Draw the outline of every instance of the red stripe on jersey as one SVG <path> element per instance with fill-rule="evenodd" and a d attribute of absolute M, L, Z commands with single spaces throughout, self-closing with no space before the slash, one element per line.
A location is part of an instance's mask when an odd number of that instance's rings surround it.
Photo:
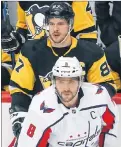
<path fill-rule="evenodd" d="M 113 124 L 115 123 L 114 120 L 114 116 L 112 112 L 110 111 L 108 107 L 107 106 L 105 113 L 104 111 L 103 117 L 102 115 L 103 120 L 107 125 L 103 127 L 102 132 L 100 135 L 99 140 L 99 146 L 102 147 L 104 146 L 105 134 L 107 132 L 111 129 L 113 128 Z"/>
<path fill-rule="evenodd" d="M 38 147 L 46 147 L 48 142 L 49 136 L 50 138 L 50 133 L 52 132 L 50 128 L 48 128 L 44 133 L 38 145 Z"/>
<path fill-rule="evenodd" d="M 105 134 L 103 133 L 101 133 L 99 137 L 99 147 L 104 147 Z"/>
<path fill-rule="evenodd" d="M 15 136 L 12 141 L 8 147 L 14 147 L 17 140 L 17 138 Z"/>
<path fill-rule="evenodd" d="M 107 107 L 105 112 L 104 113 L 102 117 L 104 122 L 108 125 L 104 126 L 102 132 L 107 132 L 111 129 L 113 128 L 114 120 L 114 116 L 112 112 L 110 111 L 108 107 Z"/>

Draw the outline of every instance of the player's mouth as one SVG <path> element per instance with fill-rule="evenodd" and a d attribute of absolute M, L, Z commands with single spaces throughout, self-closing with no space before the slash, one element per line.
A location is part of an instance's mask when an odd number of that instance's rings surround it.
<path fill-rule="evenodd" d="M 63 93 L 65 96 L 69 96 L 70 94 L 70 92 L 65 92 Z"/>
<path fill-rule="evenodd" d="M 53 36 L 55 37 L 59 37 L 60 35 L 60 33 L 54 33 Z"/>

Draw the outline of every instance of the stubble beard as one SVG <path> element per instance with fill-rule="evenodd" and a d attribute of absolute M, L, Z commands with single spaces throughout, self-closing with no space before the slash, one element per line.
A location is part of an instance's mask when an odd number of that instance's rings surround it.
<path fill-rule="evenodd" d="M 59 38 L 59 40 L 53 39 L 57 37 L 53 37 L 52 35 L 49 35 L 49 38 L 54 42 L 52 43 L 58 44 L 62 42 L 65 38 L 67 34 L 62 38 Z"/>

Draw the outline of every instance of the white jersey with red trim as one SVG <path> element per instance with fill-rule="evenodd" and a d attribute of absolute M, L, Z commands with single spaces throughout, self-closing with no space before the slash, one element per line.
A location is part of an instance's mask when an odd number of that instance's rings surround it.
<path fill-rule="evenodd" d="M 56 96 L 54 87 L 52 86 L 46 89 L 42 92 L 34 97 L 31 104 L 29 108 L 29 112 L 24 121 L 22 130 L 18 140 L 18 147 L 47 147 L 47 143 L 49 147 L 61 147 L 65 146 L 70 147 L 98 147 L 100 142 L 100 147 L 116 147 L 117 134 L 118 124 L 118 113 L 117 108 L 115 104 L 111 99 L 108 93 L 104 87 L 98 85 L 94 85 L 87 83 L 83 83 L 81 91 L 83 93 L 79 103 L 78 107 L 72 108 L 69 109 L 59 102 L 58 97 Z"/>

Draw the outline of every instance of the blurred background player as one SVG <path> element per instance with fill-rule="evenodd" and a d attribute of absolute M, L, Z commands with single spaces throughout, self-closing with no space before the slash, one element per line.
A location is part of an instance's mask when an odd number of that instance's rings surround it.
<path fill-rule="evenodd" d="M 118 37 L 121 33 L 121 11 L 120 6 L 121 8 L 121 2 L 119 1 L 112 1 L 114 2 L 108 1 L 96 1 L 95 4 L 95 10 L 97 18 L 97 25 L 99 26 L 100 30 L 100 37 L 106 48 L 104 48 L 104 49 L 106 56 L 108 62 L 112 70 L 111 72 L 112 72 L 114 78 L 114 82 L 116 83 L 118 91 L 120 91 L 121 87 L 121 80 L 120 82 L 121 76 L 121 63 L 120 56 L 121 56 L 119 51 L 120 47 L 119 46 L 120 42 L 118 39 Z"/>
<path fill-rule="evenodd" d="M 118 92 L 121 92 L 121 37 L 120 35 L 118 41 L 116 41 L 109 46 L 110 47 L 105 48 L 105 53 L 108 63 L 110 66 L 112 70 L 113 71 L 111 71 L 114 78 L 114 81 L 117 87 Z"/>
<path fill-rule="evenodd" d="M 20 135 L 18 139 L 18 143 L 17 147 L 27 147 L 25 146 L 34 147 L 36 146 L 41 147 L 45 147 L 49 146 L 53 147 L 68 146 L 78 146 L 99 147 L 97 146 L 104 147 L 116 147 L 118 135 L 118 130 L 119 118 L 116 104 L 112 101 L 107 91 L 103 86 L 97 85 L 93 85 L 89 83 L 83 83 L 83 72 L 79 62 L 76 57 L 60 57 L 55 64 L 52 70 L 52 86 L 43 91 L 39 94 L 34 97 L 30 105 L 29 109 L 28 114 L 25 119 L 23 125 Z"/>
<path fill-rule="evenodd" d="M 80 62 L 80 63 L 84 69 L 85 73 L 84 80 L 93 83 L 99 83 L 104 86 L 105 86 L 111 96 L 115 95 L 115 84 L 113 84 L 113 78 L 110 72 L 104 53 L 104 51 L 99 48 L 96 44 L 89 41 L 82 40 L 80 39 L 78 40 L 70 35 L 70 33 L 73 27 L 74 17 L 74 13 L 71 6 L 69 4 L 62 2 L 54 2 L 45 14 L 45 20 L 47 28 L 49 27 L 49 36 L 46 38 L 31 40 L 26 43 L 23 47 L 20 55 L 16 65 L 12 73 L 10 85 L 10 91 L 12 98 L 12 102 L 11 106 L 10 113 L 13 118 L 11 119 L 15 136 L 19 135 L 21 128 L 21 124 L 23 121 L 29 106 L 34 95 L 39 92 L 51 85 L 51 70 L 56 61 L 60 56 L 64 56 L 71 57 L 76 56 Z"/>
<path fill-rule="evenodd" d="M 19 51 L 19 49 L 20 45 L 18 41 L 16 41 L 16 39 L 14 37 L 10 36 L 10 32 L 14 31 L 13 30 L 13 28 L 10 24 L 9 15 L 8 7 L 8 3 L 4 1 L 4 3 L 2 0 L 1 5 L 1 35 L 1 58 L 2 56 L 1 61 L 1 89 L 7 91 L 8 91 L 8 87 L 10 80 L 11 73 L 15 65 L 15 63 L 18 57 L 20 49 Z"/>
<path fill-rule="evenodd" d="M 118 37 L 121 33 L 121 8 L 120 10 L 121 6 L 121 1 L 112 1 L 114 2 L 108 1 L 96 1 L 95 4 L 95 10 L 97 22 L 98 27 L 99 25 L 100 31 L 100 37 L 105 46 L 107 47 L 113 43 L 113 42 L 118 41 Z"/>

